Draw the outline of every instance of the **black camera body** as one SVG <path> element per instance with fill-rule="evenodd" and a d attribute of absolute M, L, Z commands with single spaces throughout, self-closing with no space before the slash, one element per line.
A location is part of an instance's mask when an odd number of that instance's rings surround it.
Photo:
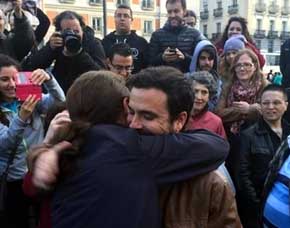
<path fill-rule="evenodd" d="M 73 54 L 77 54 L 80 50 L 82 47 L 81 40 L 80 36 L 76 34 L 73 30 L 69 29 L 64 29 L 66 30 L 62 31 L 61 35 L 63 39 L 64 45 L 69 52 Z"/>

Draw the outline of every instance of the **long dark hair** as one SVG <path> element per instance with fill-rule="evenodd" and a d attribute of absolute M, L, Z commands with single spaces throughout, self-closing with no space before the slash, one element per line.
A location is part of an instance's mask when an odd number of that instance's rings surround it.
<path fill-rule="evenodd" d="M 250 35 L 249 30 L 248 32 L 247 21 L 245 18 L 236 16 L 234 16 L 230 18 L 224 30 L 221 39 L 216 43 L 221 43 L 223 47 L 225 43 L 228 38 L 228 33 L 229 27 L 232 22 L 239 22 L 241 24 L 242 30 L 242 34 L 244 35 L 248 42 L 254 44 L 254 42 Z"/>
<path fill-rule="evenodd" d="M 6 55 L 2 54 L 0 54 L 0 71 L 1 71 L 3 67 L 8 67 L 12 66 L 16 68 L 19 72 L 20 68 L 20 64 L 17 61 L 10 57 Z M 1 108 L 0 109 L 0 122 L 5 125 L 8 126 L 9 124 L 9 122 L 5 114 Z M 0 105 L 3 101 L 4 103 L 3 96 L 3 95 L 0 90 Z"/>

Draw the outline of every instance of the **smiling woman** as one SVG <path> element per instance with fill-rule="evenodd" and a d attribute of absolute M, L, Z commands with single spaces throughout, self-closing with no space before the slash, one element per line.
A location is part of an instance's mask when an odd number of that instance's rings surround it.
<path fill-rule="evenodd" d="M 66 97 L 54 78 L 43 70 L 39 69 L 32 72 L 30 81 L 34 84 L 44 85 L 48 92 L 48 94 L 42 96 L 42 100 L 37 99 L 35 95 L 29 95 L 23 103 L 16 98 L 16 88 L 15 75 L 19 69 L 19 64 L 14 60 L 5 55 L 0 55 L 0 175 L 2 176 L 9 163 L 7 182 L 7 194 L 6 201 L 7 205 L 4 218 L 1 216 L 1 226 L 9 228 L 19 227 L 28 228 L 28 199 L 23 195 L 22 188 L 22 180 L 27 170 L 26 160 L 26 156 L 30 146 L 42 142 L 43 136 L 42 114 L 45 114 L 48 109 L 54 104 L 54 101 L 64 101 Z"/>

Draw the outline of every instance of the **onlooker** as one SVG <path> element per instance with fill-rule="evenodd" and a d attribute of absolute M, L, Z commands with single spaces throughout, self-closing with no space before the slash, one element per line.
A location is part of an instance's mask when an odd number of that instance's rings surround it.
<path fill-rule="evenodd" d="M 241 195 L 241 201 L 243 205 L 243 209 L 241 217 L 245 227 L 259 227 L 258 217 L 261 200 L 261 196 L 266 176 L 269 168 L 269 164 L 281 143 L 290 133 L 290 125 L 285 121 L 281 119 L 287 108 L 287 95 L 285 91 L 282 87 L 273 84 L 265 87 L 261 96 L 261 113 L 262 117 L 259 121 L 249 128 L 241 133 L 241 142 L 240 146 L 241 158 L 241 163 L 239 177 L 239 183 Z"/>
<path fill-rule="evenodd" d="M 232 75 L 230 71 L 231 67 L 232 67 L 232 63 L 235 57 L 239 50 L 241 50 L 245 48 L 244 40 L 242 35 L 236 35 L 234 36 L 233 36 L 226 41 L 224 47 L 224 52 L 220 59 L 219 68 L 219 73 L 222 81 L 224 85 L 224 83 L 228 83 L 231 81 L 231 77 Z"/>
<path fill-rule="evenodd" d="M 165 65 L 172 66 L 180 70 L 184 73 L 188 72 L 189 67 L 191 60 L 192 55 L 197 43 L 205 38 L 199 31 L 186 25 L 185 24 L 183 19 L 186 12 L 186 0 L 166 0 L 166 6 L 168 19 L 164 27 L 158 30 L 153 33 L 150 42 L 150 51 L 149 53 L 150 57 L 149 59 L 151 64 L 156 66 L 161 65 Z"/>
<path fill-rule="evenodd" d="M 9 57 L 5 55 L 0 55 L 0 171 L 1 175 L 5 170 L 9 158 L 14 151 L 15 153 L 14 158 L 8 172 L 8 185 L 7 208 L 5 221 L 1 221 L 1 226 L 8 228 L 28 227 L 28 208 L 27 201 L 22 192 L 22 180 L 27 170 L 26 157 L 28 150 L 32 145 L 41 143 L 43 139 L 43 132 L 42 115 L 46 113 L 49 108 L 54 104 L 54 101 L 63 101 L 65 98 L 61 89 L 54 78 L 43 70 L 39 69 L 32 72 L 31 79 L 32 82 L 39 85 L 43 84 L 49 93 L 45 95 L 44 94 L 40 102 L 35 96 L 29 96 L 22 105 L 16 98 L 16 91 L 15 75 L 19 69 L 19 64 Z"/>
<path fill-rule="evenodd" d="M 283 78 L 281 73 L 279 72 L 275 72 L 273 78 L 273 84 L 280 85 L 282 85 L 282 78 Z"/>
<path fill-rule="evenodd" d="M 190 74 L 188 78 L 192 83 L 193 90 L 195 95 L 193 109 L 185 129 L 206 129 L 215 133 L 226 139 L 226 134 L 223 125 L 222 120 L 216 115 L 208 110 L 208 103 L 211 97 L 215 95 L 217 90 L 217 84 L 212 76 L 209 72 L 204 71 L 195 72 Z"/>
<path fill-rule="evenodd" d="M 185 25 L 186 23 L 188 26 L 195 27 L 197 20 L 197 18 L 195 12 L 191 10 L 186 10 L 186 12 L 184 16 Z"/>
<path fill-rule="evenodd" d="M 204 131 L 200 131 L 176 135 L 168 134 L 162 136 L 138 135 L 136 131 L 124 127 L 127 113 L 126 107 L 128 91 L 124 84 L 126 80 L 110 72 L 89 72 L 77 79 L 67 93 L 67 106 L 72 122 L 65 134 L 60 127 L 62 135 L 52 130 L 54 134 L 47 134 L 49 143 L 71 138 L 71 142 L 76 150 L 66 151 L 61 162 L 59 181 L 54 194 L 52 213 L 53 227 L 67 227 L 72 225 L 76 227 L 102 227 L 106 228 L 119 226 L 124 227 L 160 227 L 159 207 L 157 199 L 157 193 L 156 185 L 165 184 L 187 179 L 192 176 L 205 173 L 217 167 L 221 162 L 220 158 L 226 155 L 227 144 L 219 137 Z M 55 169 L 48 172 L 44 170 L 49 164 L 57 167 L 58 161 L 54 159 L 60 155 L 56 147 L 52 147 L 41 154 L 36 161 L 35 170 L 39 173 L 34 177 L 35 183 L 39 183 L 39 179 L 45 175 L 59 175 Z M 192 90 L 184 78 L 180 77 L 179 84 L 184 94 L 188 94 L 191 99 L 186 100 L 186 107 L 190 110 L 192 106 Z M 78 168 L 71 171 L 64 168 L 69 166 Z M 212 151 L 213 155 L 206 154 L 205 151 Z M 90 219 L 81 220 L 85 216 Z M 182 127 L 178 122 L 176 127 Z M 182 119 L 187 116 L 182 114 Z M 69 160 L 64 160 L 67 155 Z"/>
<path fill-rule="evenodd" d="M 185 80 L 182 73 L 169 67 L 161 68 L 149 68 L 130 78 L 127 84 L 131 90 L 130 95 L 128 121 L 131 128 L 134 128 L 143 133 L 166 134 L 177 132 L 181 132 L 185 127 L 191 111 L 191 107 L 189 104 L 190 97 L 187 91 L 192 88 L 183 81 Z M 161 208 L 163 213 L 163 227 L 200 227 L 201 225 L 205 227 L 241 227 L 240 221 L 237 211 L 234 195 L 225 177 L 219 171 L 215 171 L 207 174 L 192 178 L 182 182 L 169 186 L 164 186 L 161 192 L 160 199 Z M 183 150 L 178 150 L 179 154 Z M 205 152 L 210 154 L 210 151 Z"/>
<path fill-rule="evenodd" d="M 128 78 L 134 68 L 133 63 L 133 58 L 131 49 L 129 45 L 125 43 L 117 43 L 112 46 L 109 52 L 108 57 L 108 64 L 110 71 L 111 71 L 122 76 L 126 79 Z"/>
<path fill-rule="evenodd" d="M 0 9 L 0 34 L 1 40 L 0 49 L 0 53 L 8 55 L 13 58 L 20 62 L 30 51 L 34 44 L 34 33 L 32 28 L 26 16 L 25 16 L 21 7 L 21 1 L 16 0 L 14 3 L 13 11 L 14 9 L 14 17 L 13 22 L 14 26 L 13 30 L 8 32 L 4 30 L 7 23 L 4 12 Z"/>
<path fill-rule="evenodd" d="M 274 157 L 269 166 L 269 171 L 265 183 L 262 201 L 262 208 L 260 217 L 263 222 L 264 227 L 289 227 L 290 224 L 289 219 L 290 215 L 289 190 L 289 184 L 290 174 L 289 170 L 290 162 L 290 138 L 288 135 L 288 138 L 284 140 L 282 144 L 277 151 Z"/>
<path fill-rule="evenodd" d="M 233 62 L 231 81 L 225 86 L 223 86 L 220 99 L 215 112 L 222 118 L 227 135 L 231 146 L 231 150 L 226 162 L 227 167 L 235 184 L 236 184 L 240 161 L 239 144 L 239 134 L 240 130 L 245 128 L 257 120 L 260 114 L 260 106 L 259 101 L 260 95 L 267 82 L 260 69 L 258 58 L 250 49 L 244 49 L 237 54 Z"/>
<path fill-rule="evenodd" d="M 246 18 L 240 17 L 235 16 L 230 18 L 227 24 L 220 40 L 215 44 L 219 55 L 223 54 L 223 50 L 226 40 L 228 40 L 231 36 L 240 34 L 244 35 L 245 39 L 245 46 L 253 51 L 257 56 L 259 60 L 260 66 L 262 69 L 265 64 L 265 60 L 263 56 L 254 44 L 254 42 L 251 37 L 248 30 Z"/>
<path fill-rule="evenodd" d="M 119 5 L 116 10 L 114 15 L 115 21 L 115 26 L 116 30 L 105 36 L 102 41 L 107 57 L 109 56 L 110 50 L 114 44 L 119 43 L 127 43 L 131 48 L 132 55 L 134 60 L 134 66 L 133 73 L 137 73 L 142 69 L 147 67 L 148 63 L 148 56 L 149 46 L 147 41 L 142 37 L 137 35 L 135 30 L 131 30 L 131 25 L 133 18 L 132 10 L 129 6 L 125 5 Z"/>
<path fill-rule="evenodd" d="M 197 45 L 194 51 L 192 59 L 190 66 L 190 72 L 203 71 L 209 71 L 214 78 L 214 82 L 216 83 L 216 93 L 213 97 L 212 95 L 208 104 L 209 106 L 209 110 L 212 111 L 214 110 L 217 104 L 220 95 L 221 89 L 221 82 L 220 77 L 217 72 L 217 70 L 218 58 L 216 49 L 212 43 L 210 41 L 206 40 L 201 40 Z"/>
<path fill-rule="evenodd" d="M 282 83 L 283 87 L 286 88 L 290 88 L 290 65 L 289 61 L 290 57 L 290 39 L 288 39 L 282 44 L 280 52 L 280 69 L 283 76 Z M 289 96 L 288 97 L 289 99 Z"/>
<path fill-rule="evenodd" d="M 37 68 L 49 68 L 54 61 L 52 72 L 63 89 L 66 92 L 69 87 L 76 78 L 81 74 L 90 70 L 98 70 L 105 67 L 105 57 L 101 42 L 96 39 L 93 34 L 93 30 L 85 25 L 81 16 L 72 11 L 64 11 L 57 16 L 54 21 L 56 32 L 52 34 L 49 41 L 45 46 L 30 57 L 24 68 L 31 70 Z"/>

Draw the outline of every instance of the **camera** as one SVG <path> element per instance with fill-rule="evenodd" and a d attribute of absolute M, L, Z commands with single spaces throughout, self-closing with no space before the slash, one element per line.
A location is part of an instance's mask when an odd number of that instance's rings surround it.
<path fill-rule="evenodd" d="M 171 48 L 170 47 L 169 52 L 172 53 L 176 54 L 176 49 L 175 48 Z"/>
<path fill-rule="evenodd" d="M 61 34 L 61 35 L 63 39 L 64 45 L 70 53 L 75 54 L 77 54 L 80 50 L 82 46 L 81 45 L 81 40 L 80 36 L 76 34 L 73 30 L 69 29 L 65 29 Z"/>
<path fill-rule="evenodd" d="M 42 90 L 41 86 L 33 84 L 30 79 L 31 77 L 32 72 L 19 72 L 15 74 L 16 90 L 16 97 L 21 101 L 25 101 L 28 96 L 31 95 L 35 95 L 37 99 L 41 100 L 42 96 Z"/>

